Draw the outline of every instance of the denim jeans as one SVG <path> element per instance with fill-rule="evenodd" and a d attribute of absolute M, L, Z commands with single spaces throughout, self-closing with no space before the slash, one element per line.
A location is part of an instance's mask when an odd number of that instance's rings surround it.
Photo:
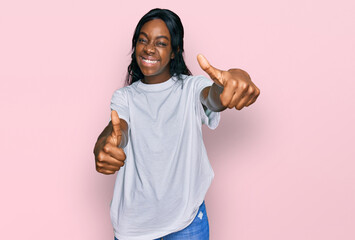
<path fill-rule="evenodd" d="M 154 240 L 209 240 L 209 226 L 208 219 L 206 211 L 205 203 L 203 202 L 199 208 L 198 212 L 195 218 L 191 224 L 185 228 L 179 231 L 171 233 L 165 236 L 159 238 Z M 115 240 L 119 240 L 116 237 Z"/>

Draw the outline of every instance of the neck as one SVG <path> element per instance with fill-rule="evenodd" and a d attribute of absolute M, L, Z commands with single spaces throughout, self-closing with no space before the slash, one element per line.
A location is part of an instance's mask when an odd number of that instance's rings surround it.
<path fill-rule="evenodd" d="M 168 75 L 160 76 L 144 76 L 144 79 L 142 81 L 143 83 L 148 84 L 155 84 L 162 83 L 170 79 L 171 77 L 171 76 L 169 73 Z"/>

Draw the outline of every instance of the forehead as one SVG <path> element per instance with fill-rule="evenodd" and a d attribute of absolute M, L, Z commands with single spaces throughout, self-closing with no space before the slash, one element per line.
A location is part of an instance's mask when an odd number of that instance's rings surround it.
<path fill-rule="evenodd" d="M 170 34 L 168 29 L 164 21 L 160 19 L 154 19 L 147 22 L 142 26 L 141 31 L 142 32 L 146 33 L 149 37 L 153 37 L 164 36 L 168 37 L 170 40 Z"/>

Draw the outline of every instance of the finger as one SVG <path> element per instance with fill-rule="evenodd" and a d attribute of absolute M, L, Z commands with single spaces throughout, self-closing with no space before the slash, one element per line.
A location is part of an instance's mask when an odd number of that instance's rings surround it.
<path fill-rule="evenodd" d="M 247 107 L 253 104 L 257 99 L 257 97 L 255 97 L 251 99 L 245 106 Z"/>
<path fill-rule="evenodd" d="M 233 104 L 235 104 L 234 105 L 230 107 L 234 107 L 238 110 L 240 110 L 244 107 L 245 107 L 248 102 L 253 99 L 255 95 L 255 91 L 253 87 L 249 86 L 249 87 L 242 89 L 242 94 L 239 99 L 237 97 L 236 100 Z"/>
<path fill-rule="evenodd" d="M 228 107 L 231 102 L 237 88 L 236 82 L 227 82 L 225 87 L 224 87 L 223 91 L 220 96 L 220 99 L 223 106 Z"/>
<path fill-rule="evenodd" d="M 113 129 L 112 132 L 111 136 L 112 136 L 114 144 L 117 146 L 120 144 L 121 140 L 120 120 L 118 114 L 115 110 L 111 111 L 111 121 Z"/>
<path fill-rule="evenodd" d="M 256 88 L 255 93 L 252 99 L 251 99 L 247 102 L 246 107 L 250 106 L 252 104 L 256 101 L 260 94 L 260 90 L 256 87 L 254 88 Z"/>
<path fill-rule="evenodd" d="M 243 97 L 240 101 L 239 99 L 239 103 L 238 101 L 234 106 L 237 110 L 240 110 L 246 106 L 246 103 L 250 101 L 250 96 L 247 96 Z"/>
<path fill-rule="evenodd" d="M 125 156 L 124 152 L 119 156 L 114 157 L 104 151 L 100 151 L 96 159 L 97 164 L 98 163 L 105 164 L 115 165 L 117 161 L 119 161 L 124 162 L 126 158 L 126 154 Z"/>
<path fill-rule="evenodd" d="M 118 171 L 123 165 L 124 167 L 124 163 L 116 164 L 117 165 L 102 164 L 103 163 L 99 164 L 99 162 L 96 166 L 98 171 L 102 171 L 106 170 L 111 171 Z"/>
<path fill-rule="evenodd" d="M 104 152 L 111 156 L 112 157 L 118 160 L 124 161 L 126 158 L 126 156 L 123 149 L 118 147 L 114 145 L 109 142 L 103 147 Z"/>
<path fill-rule="evenodd" d="M 197 57 L 198 62 L 200 66 L 210 77 L 217 85 L 222 86 L 224 84 L 222 76 L 222 71 L 210 65 L 210 64 L 204 56 L 200 54 L 198 54 Z"/>
<path fill-rule="evenodd" d="M 230 109 L 234 107 L 239 110 L 241 110 L 237 108 L 238 103 L 239 105 L 240 100 L 240 96 L 238 94 L 234 94 L 230 103 L 229 102 L 228 108 L 230 108 Z"/>
<path fill-rule="evenodd" d="M 237 106 L 240 105 L 241 102 L 243 102 L 242 99 L 243 99 L 245 100 L 243 101 L 251 99 L 249 97 L 248 91 L 249 87 L 248 85 L 243 83 L 239 83 L 235 90 L 234 97 L 233 95 L 233 99 L 231 102 L 228 106 L 228 108 L 232 108 Z M 238 110 L 240 110 L 239 107 Z M 247 99 L 244 99 L 245 98 Z"/>
<path fill-rule="evenodd" d="M 123 163 L 119 164 L 116 164 L 116 166 L 110 165 L 108 163 L 101 161 L 97 161 L 96 164 L 96 168 L 97 172 L 99 172 L 105 174 L 112 174 L 119 170 L 121 165 L 123 166 Z M 107 159 L 107 156 L 104 158 Z"/>
<path fill-rule="evenodd" d="M 99 170 L 97 169 L 98 172 L 106 175 L 110 175 L 115 173 L 117 171 L 103 170 Z"/>
<path fill-rule="evenodd" d="M 104 161 L 98 161 L 96 162 L 96 166 L 99 168 L 105 169 L 107 168 L 113 170 L 123 166 L 125 164 L 124 160 L 119 160 L 114 158 L 107 154 Z"/>

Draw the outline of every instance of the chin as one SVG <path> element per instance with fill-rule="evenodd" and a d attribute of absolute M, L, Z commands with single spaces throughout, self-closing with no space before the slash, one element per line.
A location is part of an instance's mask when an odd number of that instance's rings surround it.
<path fill-rule="evenodd" d="M 158 75 L 156 72 L 146 71 L 140 71 L 142 72 L 144 76 L 149 76 L 147 77 Z"/>

